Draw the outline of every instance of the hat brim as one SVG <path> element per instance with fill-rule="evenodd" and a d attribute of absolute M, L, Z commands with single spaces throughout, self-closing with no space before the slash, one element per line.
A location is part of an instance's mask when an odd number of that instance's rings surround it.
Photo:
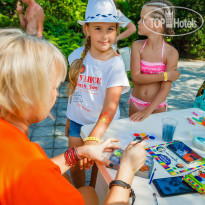
<path fill-rule="evenodd" d="M 89 23 L 99 22 L 106 23 L 116 23 L 120 24 L 120 25 L 125 23 L 126 22 L 122 22 L 118 20 L 108 19 L 104 20 L 106 19 L 102 19 L 102 20 L 98 18 L 99 19 L 92 20 L 92 19 L 85 21 L 78 20 L 77 22 L 81 25 L 83 26 L 84 24 Z"/>

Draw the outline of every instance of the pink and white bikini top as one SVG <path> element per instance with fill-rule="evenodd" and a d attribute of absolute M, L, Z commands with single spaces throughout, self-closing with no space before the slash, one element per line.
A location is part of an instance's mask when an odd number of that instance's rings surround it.
<path fill-rule="evenodd" d="M 161 57 L 162 61 L 161 62 L 153 63 L 148 62 L 143 60 L 140 61 L 141 67 L 141 73 L 144 74 L 157 74 L 165 72 L 166 66 L 163 62 L 163 58 L 164 44 L 164 38 L 163 41 L 162 52 Z M 146 40 L 142 48 L 141 53 L 142 53 L 147 42 L 147 40 Z"/>

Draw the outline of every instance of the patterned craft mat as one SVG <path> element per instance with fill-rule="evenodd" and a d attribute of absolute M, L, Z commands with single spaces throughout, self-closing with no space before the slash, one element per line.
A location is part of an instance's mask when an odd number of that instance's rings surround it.
<path fill-rule="evenodd" d="M 154 146 L 146 148 L 146 150 L 160 165 L 172 175 L 176 175 L 190 170 L 194 170 L 201 167 L 205 166 L 205 159 L 203 159 L 200 161 L 196 162 L 192 164 L 187 164 L 177 156 L 170 150 L 167 148 L 165 147 L 169 144 L 171 144 L 176 142 L 178 141 L 172 141 L 174 142 L 170 142 L 163 144 L 161 144 Z"/>
<path fill-rule="evenodd" d="M 203 167 L 188 174 L 183 177 L 183 180 L 187 182 L 193 189 L 198 191 L 199 192 L 203 194 L 205 194 L 205 167 Z"/>

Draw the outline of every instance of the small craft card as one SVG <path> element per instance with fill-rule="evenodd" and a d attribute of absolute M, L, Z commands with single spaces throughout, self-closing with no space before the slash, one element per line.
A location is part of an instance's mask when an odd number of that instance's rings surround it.
<path fill-rule="evenodd" d="M 201 167 L 205 166 L 205 159 L 202 158 L 201 160 L 191 164 L 187 164 L 170 150 L 167 147 L 167 145 L 178 142 L 176 141 L 172 141 L 174 142 L 169 142 L 167 143 L 154 146 L 147 148 L 146 149 L 146 150 L 160 165 L 172 175 L 176 175 L 190 170 L 194 170 Z"/>
<path fill-rule="evenodd" d="M 184 176 L 183 179 L 186 183 L 192 187 L 192 188 L 200 193 L 205 194 L 205 167 L 201 168 L 192 172 L 191 173 Z"/>

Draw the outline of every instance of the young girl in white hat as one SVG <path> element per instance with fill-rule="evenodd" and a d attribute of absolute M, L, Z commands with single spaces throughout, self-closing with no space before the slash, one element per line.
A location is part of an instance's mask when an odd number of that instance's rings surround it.
<path fill-rule="evenodd" d="M 117 119 L 120 117 L 119 104 L 120 95 L 128 91 L 130 87 L 125 71 L 123 60 L 111 47 L 115 40 L 119 25 L 121 23 L 118 19 L 115 5 L 112 0 L 89 0 L 86 11 L 85 21 L 79 21 L 77 22 L 83 26 L 83 30 L 86 37 L 85 46 L 79 48 L 72 52 L 68 58 L 70 66 L 69 75 L 69 96 L 67 108 L 67 121 L 65 129 L 66 135 L 69 136 L 69 147 L 77 147 L 83 144 L 80 134 L 80 130 L 82 126 L 88 124 L 97 123 L 86 140 L 85 144 L 91 144 L 98 143 L 113 119 Z M 73 167 L 70 171 L 72 180 L 75 186 L 78 188 L 84 185 L 85 179 L 85 173 L 82 169 L 88 169 L 91 163 L 88 158 L 77 167 Z"/>

